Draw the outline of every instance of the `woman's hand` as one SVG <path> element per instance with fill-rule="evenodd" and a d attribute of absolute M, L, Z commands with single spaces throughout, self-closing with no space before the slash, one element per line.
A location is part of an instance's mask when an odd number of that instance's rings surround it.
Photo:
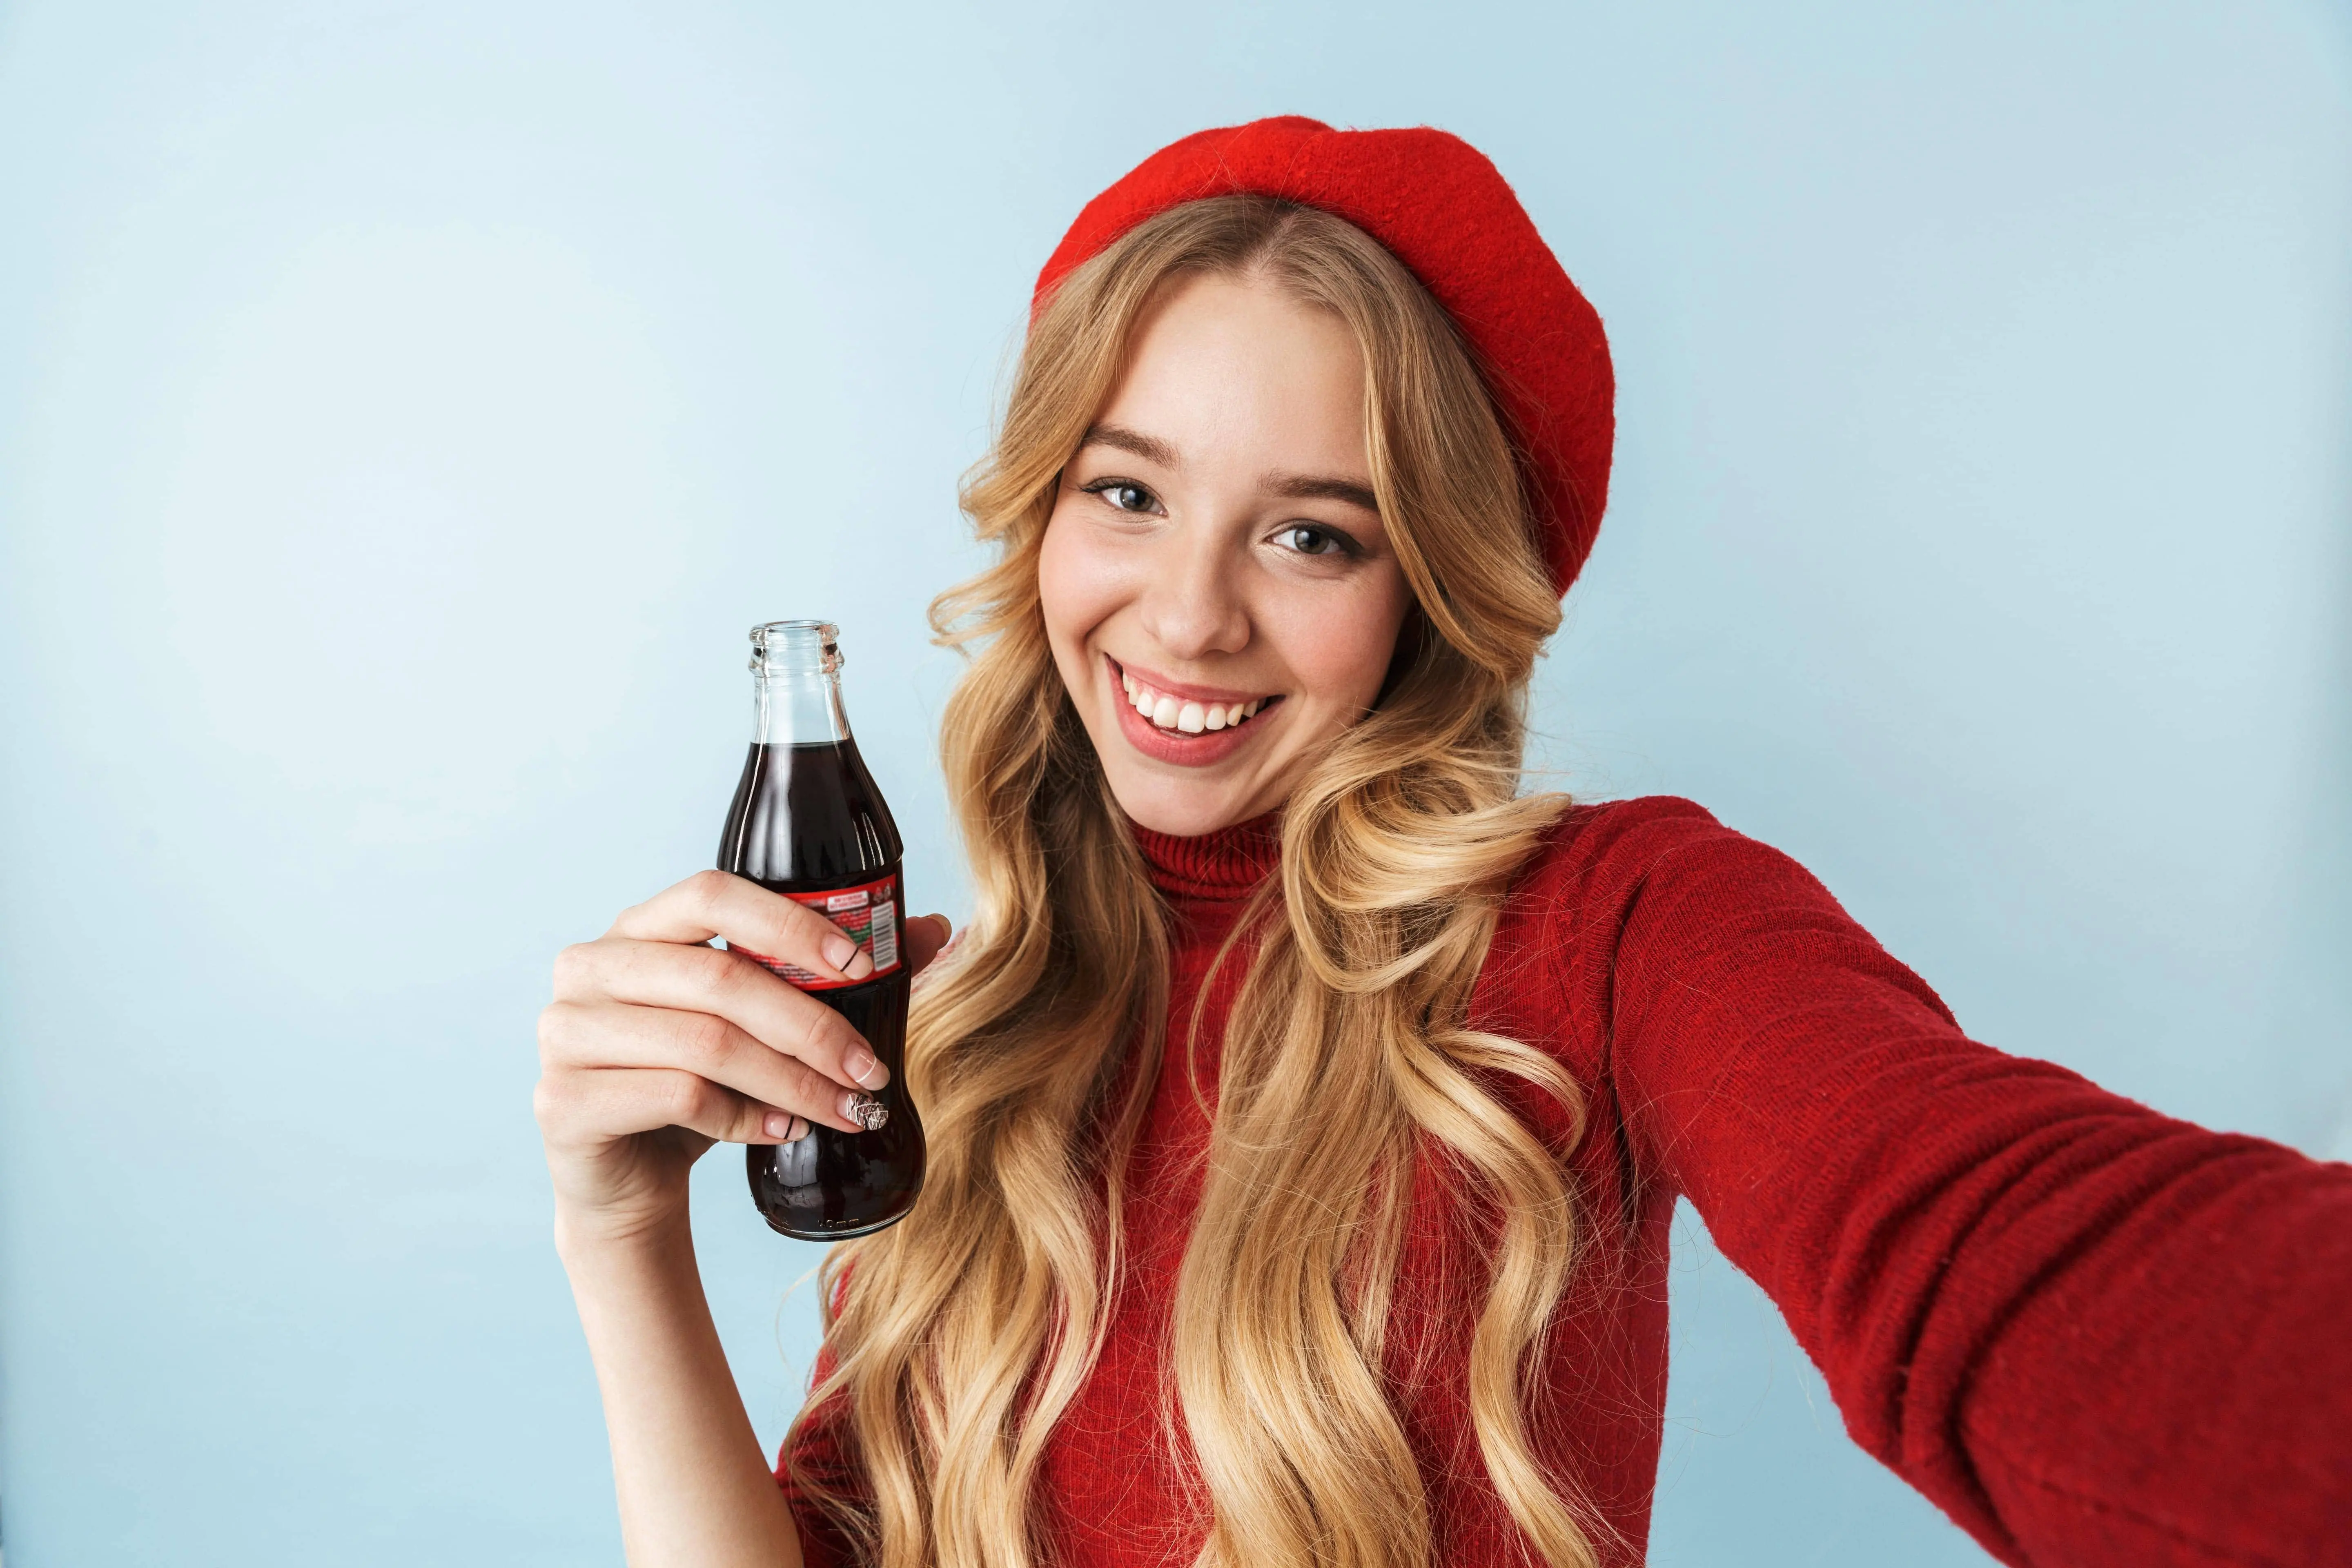
<path fill-rule="evenodd" d="M 559 1231 L 575 1239 L 638 1237 L 683 1215 L 690 1165 L 717 1141 L 779 1144 L 804 1135 L 812 1122 L 856 1132 L 849 1110 L 861 1091 L 882 1088 L 888 1072 L 843 1016 L 743 954 L 703 945 L 714 936 L 827 977 L 856 981 L 871 973 L 871 959 L 820 913 L 734 875 L 706 870 L 623 912 L 604 937 L 564 950 L 554 963 L 554 1000 L 540 1016 L 541 1077 L 533 1098 L 556 1192 Z M 900 940 L 909 971 L 923 968 L 948 940 L 949 921 L 938 915 L 907 921 Z"/>

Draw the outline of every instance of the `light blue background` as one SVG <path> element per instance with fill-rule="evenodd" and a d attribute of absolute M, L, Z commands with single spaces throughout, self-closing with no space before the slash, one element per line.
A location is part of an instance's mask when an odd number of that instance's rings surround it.
<path fill-rule="evenodd" d="M 1548 763 L 1579 791 L 1687 793 L 1808 863 L 1987 1040 L 2064 1061 L 2176 1113 L 2352 1155 L 2352 23 L 2317 3 L 1781 5 L 17 5 L 0 22 L 0 1482 L 10 1568 L 162 1564 L 573 1564 L 618 1559 L 598 1405 L 559 1268 L 528 1098 L 550 955 L 710 857 L 747 723 L 742 631 L 756 619 L 821 613 L 846 628 L 853 716 L 908 833 L 919 903 L 963 908 L 930 744 L 953 665 L 922 641 L 924 601 L 973 564 L 951 498 L 982 441 L 1034 269 L 1085 197 L 1175 134 L 1271 111 L 1454 128 L 1492 153 L 1608 321 L 1622 380 L 1614 505 L 1539 691 Z M 1981 1563 L 1957 1531 L 1855 1451 L 1778 1320 L 1690 1223 L 1676 1282 L 1676 1361 L 1654 1545 L 1662 1564 Z M 725 1153 L 702 1172 L 697 1218 L 711 1293 L 762 1435 L 781 1430 L 813 1346 L 806 1251 L 765 1234 Z"/>

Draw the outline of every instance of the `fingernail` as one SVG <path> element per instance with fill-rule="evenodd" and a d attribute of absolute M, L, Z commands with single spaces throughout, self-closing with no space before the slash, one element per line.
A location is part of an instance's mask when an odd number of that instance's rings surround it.
<path fill-rule="evenodd" d="M 844 973 L 853 979 L 863 979 L 872 973 L 874 966 L 870 954 L 862 949 L 857 949 L 855 956 L 843 965 Z"/>
<path fill-rule="evenodd" d="M 841 1114 L 867 1131 L 877 1131 L 887 1123 L 889 1114 L 887 1107 L 870 1095 L 857 1091 L 845 1091 L 840 1100 Z"/>
<path fill-rule="evenodd" d="M 788 1142 L 797 1142 L 808 1133 L 808 1126 L 804 1119 L 781 1112 L 771 1112 L 765 1117 L 764 1129 L 766 1135 Z"/>
<path fill-rule="evenodd" d="M 845 936 L 835 936 L 824 940 L 822 950 L 828 963 L 837 970 L 845 970 L 859 951 L 857 945 Z"/>
<path fill-rule="evenodd" d="M 888 1082 L 889 1074 L 871 1050 L 863 1045 L 849 1049 L 844 1059 L 844 1069 L 856 1080 L 869 1089 L 879 1089 Z"/>

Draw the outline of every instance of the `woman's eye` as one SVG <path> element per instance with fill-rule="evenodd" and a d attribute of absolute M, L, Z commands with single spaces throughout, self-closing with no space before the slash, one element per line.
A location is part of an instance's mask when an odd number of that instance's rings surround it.
<path fill-rule="evenodd" d="M 1124 511 L 1148 511 L 1153 510 L 1155 502 L 1151 492 L 1143 487 L 1129 481 L 1112 479 L 1097 481 L 1083 488 L 1101 497 L 1115 509 Z"/>
<path fill-rule="evenodd" d="M 1349 552 L 1348 541 L 1335 531 L 1307 524 L 1295 524 L 1285 528 L 1276 536 L 1277 541 L 1289 549 L 1303 554 L 1318 556 Z"/>

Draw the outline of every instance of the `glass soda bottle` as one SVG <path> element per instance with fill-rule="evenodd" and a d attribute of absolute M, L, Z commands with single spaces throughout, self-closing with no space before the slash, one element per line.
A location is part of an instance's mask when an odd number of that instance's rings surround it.
<path fill-rule="evenodd" d="M 911 1208 L 925 1175 L 926 1148 L 920 1122 L 904 1085 L 904 1049 L 910 978 L 898 942 L 904 902 L 901 837 L 850 733 L 838 686 L 842 660 L 835 625 L 806 620 L 773 622 L 751 629 L 755 731 L 719 847 L 718 866 L 818 910 L 858 942 L 874 962 L 872 976 L 855 983 L 834 982 L 757 952 L 751 956 L 846 1018 L 888 1069 L 889 1080 L 867 1108 L 866 1130 L 851 1134 L 816 1124 L 795 1143 L 747 1146 L 747 1171 L 754 1202 L 772 1229 L 797 1239 L 835 1240 L 876 1231 L 900 1219 Z"/>

